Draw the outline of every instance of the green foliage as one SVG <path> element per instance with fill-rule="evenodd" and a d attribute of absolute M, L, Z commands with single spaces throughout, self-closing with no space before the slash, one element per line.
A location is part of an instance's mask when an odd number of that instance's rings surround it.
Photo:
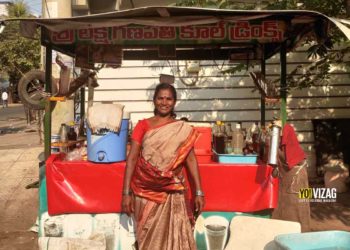
<path fill-rule="evenodd" d="M 269 3 L 265 8 L 266 9 L 286 9 L 293 10 L 291 9 L 300 10 L 308 10 L 317 11 L 331 17 L 342 17 L 346 14 L 344 0 L 283 0 L 281 1 L 277 1 Z"/>
<path fill-rule="evenodd" d="M 27 5 L 24 1 L 25 0 L 15 0 L 12 5 L 8 5 L 7 9 L 9 17 L 28 17 L 29 15 L 29 9 Z"/>
<path fill-rule="evenodd" d="M 11 88 L 16 91 L 18 82 L 22 75 L 30 70 L 35 68 L 39 68 L 40 64 L 40 43 L 39 39 L 33 40 L 28 39 L 21 36 L 19 30 L 19 24 L 16 20 L 11 22 L 8 22 L 2 34 L 0 34 L 0 72 L 5 72 L 8 74 Z M 25 5 L 23 1 L 19 0 L 14 2 L 14 4 L 9 6 L 8 11 L 10 15 L 9 17 L 15 18 L 16 17 L 28 17 L 29 14 L 27 6 Z"/>

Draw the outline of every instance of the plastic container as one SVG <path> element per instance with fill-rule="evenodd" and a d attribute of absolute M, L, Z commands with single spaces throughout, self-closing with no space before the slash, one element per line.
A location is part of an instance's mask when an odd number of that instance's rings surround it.
<path fill-rule="evenodd" d="M 52 134 L 51 137 L 51 143 L 58 143 L 60 142 L 60 138 L 61 138 L 59 134 Z M 53 146 L 52 144 L 51 149 L 51 153 L 54 154 L 58 154 L 60 151 L 60 147 L 58 146 Z"/>
<path fill-rule="evenodd" d="M 65 143 L 68 142 L 68 132 L 67 125 L 63 123 L 62 123 L 59 131 L 60 135 L 60 141 L 61 143 Z M 67 146 L 61 145 L 60 148 L 60 152 L 64 153 L 68 153 Z"/>
<path fill-rule="evenodd" d="M 245 155 L 241 154 L 216 154 L 217 161 L 220 163 L 236 163 L 241 164 L 239 163 L 250 164 L 255 164 L 257 161 L 258 155 L 254 154 Z"/>
<path fill-rule="evenodd" d="M 111 132 L 105 133 L 107 134 L 99 135 L 91 134 L 91 130 L 87 127 L 87 146 L 88 160 L 93 162 L 104 163 L 117 162 L 126 160 L 126 150 L 128 131 L 129 123 L 129 119 L 123 119 L 121 124 L 121 128 L 119 133 Z"/>
<path fill-rule="evenodd" d="M 244 135 L 242 130 L 241 125 L 242 124 L 238 123 L 237 122 L 236 127 L 232 132 L 232 145 L 233 153 L 239 155 L 242 153 L 244 146 Z"/>
<path fill-rule="evenodd" d="M 212 131 L 211 127 L 194 127 L 194 131 L 195 129 L 199 134 L 199 135 L 194 145 L 194 150 L 197 160 L 198 163 L 208 163 L 212 162 L 212 149 L 211 151 L 212 143 Z"/>
<path fill-rule="evenodd" d="M 201 150 L 195 149 L 195 153 L 196 157 L 198 163 L 208 163 L 212 162 L 212 158 L 213 154 L 211 150 Z"/>
<path fill-rule="evenodd" d="M 276 236 L 274 240 L 279 249 L 286 250 L 350 250 L 350 232 L 342 231 L 321 231 L 319 232 L 301 233 L 289 234 L 285 234 Z"/>
<path fill-rule="evenodd" d="M 194 127 L 194 131 L 195 130 L 200 133 L 194 145 L 195 152 L 197 150 L 202 150 L 211 152 L 212 144 L 212 131 L 210 127 Z"/>

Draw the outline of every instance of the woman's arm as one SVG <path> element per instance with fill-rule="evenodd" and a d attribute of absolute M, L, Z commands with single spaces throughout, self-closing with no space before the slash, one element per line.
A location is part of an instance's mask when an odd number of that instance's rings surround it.
<path fill-rule="evenodd" d="M 131 148 L 128 157 L 127 156 L 126 167 L 124 177 L 123 187 L 122 194 L 122 211 L 126 213 L 130 216 L 134 211 L 133 203 L 132 198 L 132 194 L 130 188 L 130 184 L 133 173 L 140 153 L 141 147 L 142 146 L 133 140 L 131 142 Z"/>
<path fill-rule="evenodd" d="M 204 195 L 203 190 L 202 192 L 201 180 L 197 162 L 194 152 L 193 148 L 188 155 L 186 159 L 186 163 L 188 171 L 194 182 L 195 187 L 196 191 L 195 204 L 195 210 L 198 215 L 202 210 L 205 204 Z"/>

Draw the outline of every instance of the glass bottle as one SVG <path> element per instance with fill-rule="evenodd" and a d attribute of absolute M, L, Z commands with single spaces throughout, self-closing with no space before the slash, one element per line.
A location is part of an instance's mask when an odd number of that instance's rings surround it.
<path fill-rule="evenodd" d="M 264 161 L 265 151 L 266 132 L 266 130 L 265 126 L 262 126 L 259 134 L 258 140 L 258 144 L 259 150 L 258 148 L 259 158 L 260 160 Z"/>
<path fill-rule="evenodd" d="M 265 137 L 264 154 L 263 160 L 266 164 L 268 161 L 268 157 L 270 150 L 270 128 L 268 128 L 270 127 L 266 128 L 265 133 Z"/>
<path fill-rule="evenodd" d="M 241 128 L 241 124 L 240 123 L 236 123 L 236 126 L 234 130 L 233 129 L 232 138 L 232 143 L 233 153 L 236 154 L 242 154 L 242 152 L 244 145 L 244 137 L 243 132 Z"/>
<path fill-rule="evenodd" d="M 258 154 L 259 152 L 259 138 L 260 132 L 259 123 L 257 122 L 255 122 L 252 127 L 252 141 L 253 151 Z"/>
<path fill-rule="evenodd" d="M 233 152 L 232 143 L 231 144 L 232 140 L 232 130 L 231 125 L 230 123 L 226 123 L 225 126 L 225 153 L 230 154 Z"/>
<path fill-rule="evenodd" d="M 68 136 L 67 125 L 64 123 L 62 123 L 60 129 L 60 140 L 61 144 L 60 148 L 60 152 L 67 153 L 67 146 L 65 145 L 68 141 Z"/>
<path fill-rule="evenodd" d="M 76 141 L 77 139 L 77 134 L 74 127 L 74 122 L 73 122 L 69 124 L 68 132 L 67 135 L 68 141 Z M 76 147 L 76 144 L 72 144 L 74 145 L 69 146 L 69 150 L 71 151 L 72 150 Z"/>
<path fill-rule="evenodd" d="M 215 151 L 219 154 L 224 154 L 225 152 L 225 142 L 224 127 L 221 121 L 217 121 L 216 124 L 216 130 L 213 137 L 214 141 L 214 147 Z"/>

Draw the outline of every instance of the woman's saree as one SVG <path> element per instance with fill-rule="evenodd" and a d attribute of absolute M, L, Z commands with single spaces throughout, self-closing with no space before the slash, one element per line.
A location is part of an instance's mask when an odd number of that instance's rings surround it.
<path fill-rule="evenodd" d="M 186 204 L 184 193 L 186 189 L 182 172 L 183 163 L 192 148 L 197 136 L 197 134 L 192 127 L 182 121 L 176 121 L 157 128 L 150 129 L 143 137 L 141 154 L 135 167 L 134 174 L 131 183 L 131 187 L 135 196 L 135 207 L 134 218 L 136 222 L 136 233 L 139 250 L 189 250 L 196 249 L 192 228 L 189 217 L 189 210 Z"/>

